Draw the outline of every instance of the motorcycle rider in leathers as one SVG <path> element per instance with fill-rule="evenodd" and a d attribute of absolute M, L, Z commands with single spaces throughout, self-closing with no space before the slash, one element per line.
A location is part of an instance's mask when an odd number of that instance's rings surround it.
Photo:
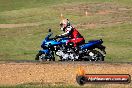
<path fill-rule="evenodd" d="M 69 44 L 67 43 L 72 42 L 74 45 L 75 48 L 77 46 L 84 43 L 85 41 L 82 35 L 78 32 L 76 28 L 71 25 L 68 19 L 63 19 L 60 23 L 60 28 L 63 32 L 64 30 L 64 33 L 60 35 L 56 36 L 56 38 L 58 38 L 67 37 L 71 39 L 69 40 L 68 41 L 66 44 Z"/>

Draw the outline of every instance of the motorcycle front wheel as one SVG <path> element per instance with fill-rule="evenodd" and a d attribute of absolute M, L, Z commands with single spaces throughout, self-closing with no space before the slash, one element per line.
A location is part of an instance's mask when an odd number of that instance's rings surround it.
<path fill-rule="evenodd" d="M 46 54 L 40 52 L 36 55 L 35 60 L 42 61 L 55 61 L 55 57 L 47 58 Z"/>

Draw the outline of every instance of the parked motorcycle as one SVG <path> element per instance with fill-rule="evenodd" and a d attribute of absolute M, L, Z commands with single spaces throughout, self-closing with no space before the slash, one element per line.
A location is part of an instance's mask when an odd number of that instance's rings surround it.
<path fill-rule="evenodd" d="M 105 54 L 106 54 L 105 50 L 105 46 L 101 45 L 103 44 L 103 40 L 102 39 L 98 40 L 94 40 L 88 41 L 88 43 L 83 44 L 76 47 L 73 46 L 75 45 L 71 42 L 69 42 L 66 46 L 66 42 L 71 38 L 61 38 L 58 40 L 55 38 L 50 38 L 53 33 L 52 34 L 50 29 L 49 32 L 49 33 L 46 37 L 42 43 L 41 48 L 42 46 L 42 50 L 40 50 L 38 54 L 36 56 L 35 60 L 50 61 L 55 61 L 55 57 L 54 55 L 55 53 L 59 57 L 61 61 L 104 61 Z"/>

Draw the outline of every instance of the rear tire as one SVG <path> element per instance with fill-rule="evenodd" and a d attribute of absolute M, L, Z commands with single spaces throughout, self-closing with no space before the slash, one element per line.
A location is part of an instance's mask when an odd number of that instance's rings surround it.
<path fill-rule="evenodd" d="M 96 50 L 94 50 L 90 51 L 95 55 L 93 56 L 92 57 L 91 61 L 104 61 L 104 56 L 103 56 L 101 52 L 100 54 L 100 52 Z"/>

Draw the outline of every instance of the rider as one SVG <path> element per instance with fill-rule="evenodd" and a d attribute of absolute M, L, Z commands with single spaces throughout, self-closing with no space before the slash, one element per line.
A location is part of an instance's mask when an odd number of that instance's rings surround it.
<path fill-rule="evenodd" d="M 60 29 L 66 33 L 64 33 L 55 37 L 58 38 L 67 37 L 71 39 L 67 41 L 69 42 L 65 43 L 68 44 L 70 42 L 72 42 L 74 44 L 74 48 L 75 47 L 80 44 L 83 44 L 85 41 L 82 35 L 78 32 L 76 28 L 71 25 L 69 20 L 67 19 L 63 19 L 60 23 Z"/>

